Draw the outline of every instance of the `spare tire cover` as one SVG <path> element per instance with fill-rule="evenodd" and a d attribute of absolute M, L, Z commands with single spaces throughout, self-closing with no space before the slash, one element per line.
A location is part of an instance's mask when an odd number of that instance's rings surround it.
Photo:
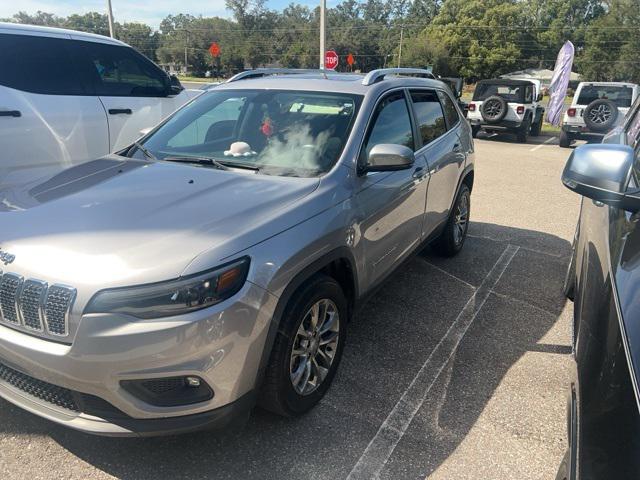
<path fill-rule="evenodd" d="M 590 103 L 585 109 L 583 115 L 584 122 L 589 129 L 596 132 L 605 132 L 611 129 L 615 124 L 618 114 L 618 109 L 615 103 L 606 99 L 597 99 Z"/>
<path fill-rule="evenodd" d="M 480 112 L 484 120 L 489 123 L 496 123 L 502 120 L 506 116 L 508 108 L 507 100 L 497 95 L 493 95 L 484 100 L 480 108 Z"/>

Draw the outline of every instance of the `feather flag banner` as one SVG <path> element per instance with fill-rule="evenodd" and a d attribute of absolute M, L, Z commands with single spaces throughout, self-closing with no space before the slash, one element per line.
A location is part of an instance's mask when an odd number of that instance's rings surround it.
<path fill-rule="evenodd" d="M 549 89 L 550 91 L 550 100 L 547 109 L 547 122 L 556 126 L 560 126 L 561 116 L 563 111 L 564 103 L 570 78 L 575 52 L 575 48 L 571 41 L 566 41 L 558 53 L 554 71 Z"/>

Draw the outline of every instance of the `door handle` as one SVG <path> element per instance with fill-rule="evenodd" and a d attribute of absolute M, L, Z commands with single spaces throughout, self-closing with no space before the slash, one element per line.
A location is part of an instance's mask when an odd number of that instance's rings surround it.
<path fill-rule="evenodd" d="M 0 111 L 0 117 L 21 117 L 21 112 L 17 110 L 4 110 Z"/>
<path fill-rule="evenodd" d="M 108 113 L 113 115 L 118 114 L 132 114 L 132 110 L 129 108 L 124 108 L 122 109 L 110 109 L 109 108 Z"/>

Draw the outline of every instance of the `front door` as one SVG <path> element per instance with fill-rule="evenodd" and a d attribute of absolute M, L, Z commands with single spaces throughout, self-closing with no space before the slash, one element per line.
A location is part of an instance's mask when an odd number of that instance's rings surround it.
<path fill-rule="evenodd" d="M 156 125 L 182 105 L 189 99 L 185 90 L 177 95 L 170 94 L 167 76 L 153 63 L 129 47 L 93 42 L 82 42 L 85 53 L 88 57 L 96 93 L 99 97 L 107 114 L 109 127 L 110 151 L 117 151 L 129 145 L 140 136 L 140 131 Z"/>
<path fill-rule="evenodd" d="M 365 264 L 365 270 L 368 282 L 367 288 L 380 280 L 419 243 L 425 206 L 425 201 L 428 182 L 427 166 L 422 158 L 418 158 L 412 168 L 393 172 L 370 172 L 358 177 L 358 192 L 356 196 L 356 202 L 363 218 L 360 226 Z M 376 144 L 400 144 L 415 150 L 414 131 L 404 91 L 400 90 L 388 94 L 379 101 L 372 117 L 372 121 L 366 134 L 360 160 L 363 165 L 369 152 Z"/>

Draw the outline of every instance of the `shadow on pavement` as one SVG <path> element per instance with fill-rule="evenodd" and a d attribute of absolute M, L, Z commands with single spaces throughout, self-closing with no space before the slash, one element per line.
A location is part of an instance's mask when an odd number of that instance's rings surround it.
<path fill-rule="evenodd" d="M 340 370 L 326 399 L 310 413 L 298 419 L 283 419 L 256 409 L 244 429 L 228 434 L 202 432 L 176 437 L 141 439 L 116 439 L 95 437 L 71 431 L 34 416 L 0 400 L 0 435 L 48 435 L 61 447 L 102 472 L 124 479 L 201 478 L 337 479 L 346 477 L 408 385 L 508 245 L 521 246 L 425 401 L 381 473 L 381 478 L 424 478 L 445 461 L 464 440 L 508 370 L 528 351 L 547 351 L 553 354 L 567 354 L 565 346 L 539 343 L 556 322 L 565 302 L 560 290 L 571 247 L 567 241 L 548 234 L 490 224 L 472 223 L 465 248 L 455 259 L 440 259 L 428 249 L 401 265 L 350 325 L 349 337 Z M 48 461 L 44 450 L 36 455 L 35 445 L 33 463 Z M 71 477 L 74 473 L 61 464 L 49 466 Z M 7 442 L 3 450 L 10 455 Z"/>

